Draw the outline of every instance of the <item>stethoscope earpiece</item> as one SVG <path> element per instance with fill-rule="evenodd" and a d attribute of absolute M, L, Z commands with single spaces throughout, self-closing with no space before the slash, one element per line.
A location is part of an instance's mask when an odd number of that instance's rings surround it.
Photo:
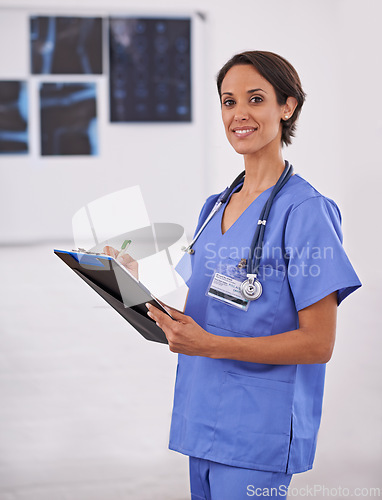
<path fill-rule="evenodd" d="M 186 253 L 193 255 L 195 251 L 191 247 L 191 245 L 188 246 L 187 247 L 183 246 L 181 247 L 181 251 L 185 252 Z"/>

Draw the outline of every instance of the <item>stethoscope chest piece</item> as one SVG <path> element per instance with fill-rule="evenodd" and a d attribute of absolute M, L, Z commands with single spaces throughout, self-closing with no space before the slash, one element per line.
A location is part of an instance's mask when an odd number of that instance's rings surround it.
<path fill-rule="evenodd" d="M 241 284 L 240 288 L 241 292 L 245 299 L 250 301 L 257 300 L 262 294 L 262 286 L 260 282 L 256 279 L 256 275 L 252 275 L 248 274 L 248 278 L 243 282 Z"/>
<path fill-rule="evenodd" d="M 262 286 L 257 277 L 258 272 L 262 255 L 262 250 L 264 242 L 264 235 L 267 222 L 273 202 L 276 196 L 293 174 L 293 168 L 286 160 L 284 170 L 274 186 L 270 195 L 261 212 L 252 242 L 249 250 L 248 259 L 242 259 L 237 267 L 240 269 L 247 268 L 247 279 L 240 283 L 240 294 L 248 301 L 254 301 L 261 297 L 262 293 Z M 190 254 L 194 254 L 193 246 L 206 226 L 214 215 L 218 212 L 221 206 L 227 202 L 230 196 L 243 180 L 245 172 L 242 172 L 234 181 L 219 197 L 211 211 L 189 245 L 182 249 Z M 235 292 L 237 293 L 238 282 L 235 283 Z"/>

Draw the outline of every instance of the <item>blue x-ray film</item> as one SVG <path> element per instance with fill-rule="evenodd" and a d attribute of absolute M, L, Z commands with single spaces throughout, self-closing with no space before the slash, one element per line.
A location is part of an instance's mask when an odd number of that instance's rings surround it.
<path fill-rule="evenodd" d="M 0 154 L 23 154 L 28 153 L 28 107 L 27 84 L 25 81 L 0 81 Z"/>
<path fill-rule="evenodd" d="M 40 87 L 41 145 L 41 155 L 96 155 L 98 151 L 96 102 L 96 87 L 94 83 L 42 83 Z"/>
<path fill-rule="evenodd" d="M 191 21 L 188 17 L 184 19 L 152 18 L 112 17 L 109 22 L 110 78 L 110 122 L 191 122 Z"/>
<path fill-rule="evenodd" d="M 30 18 L 31 64 L 31 73 L 36 74 L 102 74 L 102 18 L 88 17 L 50 17 L 36 16 Z"/>

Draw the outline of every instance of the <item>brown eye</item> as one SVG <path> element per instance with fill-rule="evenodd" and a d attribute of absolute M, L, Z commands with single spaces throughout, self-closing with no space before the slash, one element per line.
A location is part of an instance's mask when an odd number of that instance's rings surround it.
<path fill-rule="evenodd" d="M 262 97 L 258 96 L 254 96 L 251 98 L 251 102 L 259 103 L 264 101 L 263 100 Z"/>
<path fill-rule="evenodd" d="M 230 99 L 227 99 L 223 101 L 224 106 L 228 107 L 233 105 L 234 104 L 234 100 Z"/>

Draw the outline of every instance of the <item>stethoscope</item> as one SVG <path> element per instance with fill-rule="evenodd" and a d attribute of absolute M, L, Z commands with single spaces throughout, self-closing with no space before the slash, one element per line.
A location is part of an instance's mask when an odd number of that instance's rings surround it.
<path fill-rule="evenodd" d="M 257 277 L 261 260 L 265 229 L 268 217 L 275 197 L 288 181 L 293 173 L 293 166 L 287 161 L 285 161 L 285 168 L 274 187 L 261 212 L 253 239 L 250 247 L 247 262 L 244 258 L 238 265 L 241 267 L 247 266 L 247 279 L 241 283 L 240 289 L 244 298 L 250 301 L 258 299 L 262 293 L 262 286 Z M 187 247 L 183 247 L 182 250 L 190 254 L 194 254 L 193 246 L 211 219 L 227 201 L 231 194 L 243 180 L 246 174 L 244 170 L 223 193 L 219 197 L 211 211 L 191 242 Z"/>

